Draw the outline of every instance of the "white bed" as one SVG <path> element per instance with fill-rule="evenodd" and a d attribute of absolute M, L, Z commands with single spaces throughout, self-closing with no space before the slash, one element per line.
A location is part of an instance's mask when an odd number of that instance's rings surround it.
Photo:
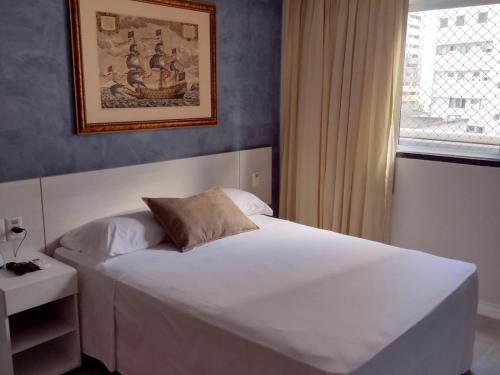
<path fill-rule="evenodd" d="M 337 234 L 263 216 L 253 216 L 254 220 L 262 229 L 212 242 L 186 253 L 172 251 L 169 245 L 163 244 L 154 248 L 106 259 L 89 258 L 80 253 L 62 248 L 56 250 L 55 257 L 74 266 L 79 270 L 83 352 L 104 362 L 108 368 L 126 375 L 147 374 L 243 375 L 252 374 L 318 375 L 322 374 L 419 375 L 456 375 L 468 371 L 472 360 L 477 294 L 477 273 L 474 265 Z"/>

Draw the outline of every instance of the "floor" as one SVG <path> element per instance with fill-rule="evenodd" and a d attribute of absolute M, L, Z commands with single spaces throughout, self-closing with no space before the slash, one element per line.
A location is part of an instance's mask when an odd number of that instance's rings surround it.
<path fill-rule="evenodd" d="M 477 321 L 475 346 L 474 355 L 474 360 L 472 368 L 472 375 L 500 375 L 500 321 L 484 317 L 479 316 Z"/>
<path fill-rule="evenodd" d="M 477 322 L 476 339 L 472 372 L 468 375 L 500 375 L 500 321 L 484 317 L 479 316 Z M 86 356 L 83 360 L 83 366 L 79 369 L 73 371 L 65 375 L 106 375 L 111 374 L 98 362 Z"/>

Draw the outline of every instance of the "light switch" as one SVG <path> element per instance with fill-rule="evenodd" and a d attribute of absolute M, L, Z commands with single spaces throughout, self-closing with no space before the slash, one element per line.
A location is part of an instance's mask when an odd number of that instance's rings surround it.
<path fill-rule="evenodd" d="M 254 171 L 252 174 L 252 187 L 257 188 L 255 187 L 259 187 L 260 183 L 260 172 L 258 171 Z"/>
<path fill-rule="evenodd" d="M 15 233 L 10 230 L 14 227 L 22 227 L 22 217 L 17 217 L 5 218 L 5 229 L 7 240 L 10 241 L 18 239 L 22 239 L 24 237 L 24 233 L 23 232 L 19 233 Z"/>

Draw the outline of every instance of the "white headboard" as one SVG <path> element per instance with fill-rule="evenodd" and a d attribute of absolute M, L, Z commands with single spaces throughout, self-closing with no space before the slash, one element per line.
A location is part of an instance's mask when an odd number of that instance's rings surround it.
<path fill-rule="evenodd" d="M 0 184 L 0 217 L 21 215 L 32 239 L 26 243 L 28 249 L 40 251 L 46 249 L 50 252 L 54 249 L 60 236 L 69 230 L 97 218 L 104 217 L 146 208 L 140 197 L 147 196 L 155 197 L 166 196 L 184 197 L 204 191 L 215 185 L 238 188 L 252 192 L 268 203 L 271 203 L 272 177 L 272 148 L 266 148 L 240 151 L 111 169 L 64 175 L 11 183 Z M 252 175 L 256 171 L 259 175 L 259 186 L 252 185 Z"/>

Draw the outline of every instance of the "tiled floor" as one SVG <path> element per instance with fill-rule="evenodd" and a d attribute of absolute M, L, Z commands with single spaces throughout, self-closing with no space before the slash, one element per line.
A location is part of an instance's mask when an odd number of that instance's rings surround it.
<path fill-rule="evenodd" d="M 482 317 L 478 317 L 476 333 L 476 339 L 474 357 L 474 361 L 471 375 L 500 375 L 500 321 Z M 100 363 L 89 358 L 84 358 L 84 365 L 80 368 L 69 373 L 66 375 L 106 375 L 110 374 Z"/>
<path fill-rule="evenodd" d="M 479 316 L 477 321 L 476 336 L 474 355 L 474 360 L 472 368 L 472 374 L 477 375 L 500 375 L 500 321 Z"/>

